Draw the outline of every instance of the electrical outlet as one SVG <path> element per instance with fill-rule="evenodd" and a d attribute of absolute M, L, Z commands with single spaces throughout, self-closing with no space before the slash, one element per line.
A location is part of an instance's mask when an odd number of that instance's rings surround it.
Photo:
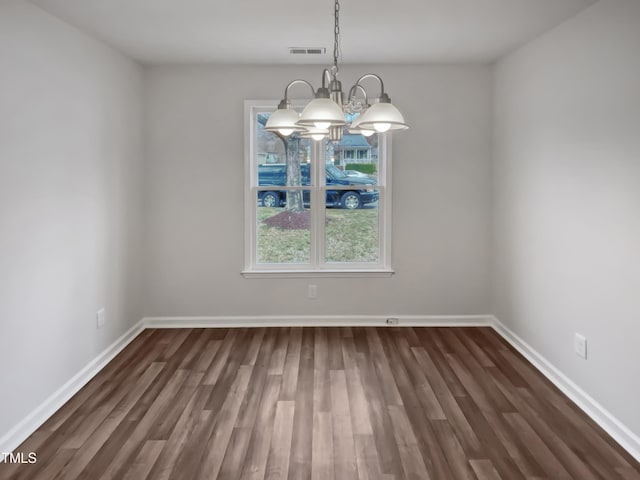
<path fill-rule="evenodd" d="M 390 325 L 398 325 L 399 323 L 399 319 L 397 318 L 387 318 L 386 321 L 387 324 Z"/>
<path fill-rule="evenodd" d="M 308 287 L 308 297 L 309 299 L 313 299 L 317 298 L 317 285 L 311 284 Z"/>
<path fill-rule="evenodd" d="M 99 329 L 103 327 L 105 325 L 106 321 L 106 312 L 105 308 L 102 308 L 96 312 L 96 328 Z"/>
<path fill-rule="evenodd" d="M 582 335 L 575 333 L 574 338 L 574 352 L 580 357 L 587 360 L 587 338 Z"/>

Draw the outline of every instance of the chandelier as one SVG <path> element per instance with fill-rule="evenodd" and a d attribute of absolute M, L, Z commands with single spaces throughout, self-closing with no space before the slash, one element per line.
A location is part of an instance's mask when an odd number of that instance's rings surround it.
<path fill-rule="evenodd" d="M 338 60 L 340 52 L 339 0 L 335 0 L 334 17 L 335 21 L 334 36 L 333 64 L 331 68 L 323 70 L 321 87 L 316 91 L 309 81 L 299 79 L 291 81 L 285 88 L 284 97 L 280 102 L 277 109 L 270 117 L 265 126 L 265 130 L 278 133 L 285 137 L 297 133 L 302 137 L 310 137 L 317 141 L 327 137 L 334 142 L 342 140 L 343 130 L 346 126 L 349 133 L 370 136 L 377 132 L 383 133 L 389 131 L 404 130 L 409 128 L 400 112 L 392 103 L 384 88 L 384 84 L 380 76 L 370 73 L 361 76 L 349 90 L 345 99 L 341 83 L 337 78 L 339 73 Z M 300 115 L 293 107 L 288 98 L 289 89 L 296 84 L 305 84 L 310 88 L 314 99 L 309 102 Z M 367 92 L 361 82 L 370 78 L 377 80 L 381 91 L 370 106 Z"/>

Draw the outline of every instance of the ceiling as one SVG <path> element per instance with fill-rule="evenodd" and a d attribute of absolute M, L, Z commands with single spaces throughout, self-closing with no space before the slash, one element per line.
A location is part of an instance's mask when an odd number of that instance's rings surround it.
<path fill-rule="evenodd" d="M 197 62 L 240 63 L 331 63 L 333 47 L 333 0 L 30 0 L 38 6 L 143 63 L 190 63 Z M 598 1 L 592 0 L 343 0 L 340 12 L 342 63 L 403 63 L 492 61 L 522 45 Z M 325 47 L 326 55 L 304 56 L 288 54 L 288 47 Z"/>

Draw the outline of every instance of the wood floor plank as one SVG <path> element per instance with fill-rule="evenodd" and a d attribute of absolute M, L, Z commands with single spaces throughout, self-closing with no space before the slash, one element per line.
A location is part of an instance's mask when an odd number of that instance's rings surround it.
<path fill-rule="evenodd" d="M 419 400 L 425 412 L 426 417 L 431 420 L 445 420 L 446 416 L 433 389 L 412 353 L 409 343 L 401 334 L 394 335 L 395 349 L 406 370 L 415 389 Z"/>
<path fill-rule="evenodd" d="M 619 467 L 615 469 L 619 474 L 622 480 L 640 480 L 640 472 L 632 467 Z"/>
<path fill-rule="evenodd" d="M 494 430 L 491 425 L 487 420 L 484 414 L 473 401 L 470 397 L 458 397 L 457 402 L 465 416 L 471 424 L 473 430 L 481 441 L 483 447 L 481 451 L 474 454 L 474 458 L 483 458 L 492 463 L 492 467 L 498 470 L 502 477 L 511 480 L 524 480 L 525 477 Z M 474 468 L 477 476 L 479 472 Z M 485 462 L 479 465 L 485 465 Z"/>
<path fill-rule="evenodd" d="M 384 396 L 382 392 L 384 387 L 379 383 L 371 355 L 360 353 L 358 357 L 358 363 L 361 374 L 367 405 L 380 465 L 380 469 L 383 475 L 391 475 L 399 478 L 403 478 L 402 468 L 398 446 L 394 440 L 393 429 Z"/>
<path fill-rule="evenodd" d="M 459 441 L 450 425 L 447 421 L 437 420 L 432 422 L 439 443 L 447 459 L 450 468 L 456 479 L 465 480 L 475 480 L 474 475 L 468 462 L 468 458 L 463 449 Z"/>
<path fill-rule="evenodd" d="M 130 390 L 120 389 L 125 395 L 122 401 L 110 412 L 108 416 L 91 434 L 82 445 L 71 461 L 66 464 L 60 475 L 60 478 L 77 478 L 112 436 L 129 412 L 137 402 L 150 385 L 157 377 L 164 365 L 159 363 L 151 363 L 137 384 Z"/>
<path fill-rule="evenodd" d="M 379 330 L 372 328 L 366 328 L 367 338 L 372 359 L 380 382 L 385 387 L 382 392 L 384 396 L 386 405 L 402 405 L 402 399 L 393 376 L 389 363 L 389 360 L 385 353 L 380 337 Z"/>
<path fill-rule="evenodd" d="M 331 397 L 332 405 L 331 411 L 332 415 L 332 423 L 334 454 L 334 470 L 336 480 L 358 480 L 357 467 L 351 411 L 348 396 L 346 377 L 344 370 L 330 370 Z M 340 338 L 336 339 L 340 342 Z"/>
<path fill-rule="evenodd" d="M 229 329 L 222 342 L 222 345 L 215 355 L 213 361 L 212 361 L 203 381 L 203 385 L 215 385 L 218 379 L 226 365 L 229 355 L 233 348 L 239 331 L 235 329 Z"/>
<path fill-rule="evenodd" d="M 288 480 L 311 480 L 312 445 L 314 418 L 313 402 L 314 374 L 314 333 L 312 329 L 304 329 L 302 333 L 300 355 L 300 361 L 295 398 L 295 405 L 291 452 L 289 464 Z"/>
<path fill-rule="evenodd" d="M 450 329 L 446 329 L 442 336 L 444 340 L 450 345 L 455 353 L 455 358 L 459 361 L 459 365 L 467 372 L 471 375 L 471 380 L 473 387 L 469 382 L 469 378 L 465 383 L 459 375 L 458 377 L 467 391 L 471 394 L 470 388 L 476 395 L 481 393 L 497 411 L 504 412 L 516 412 L 515 408 L 501 392 L 500 390 L 493 388 L 492 383 L 488 376 L 486 369 L 492 366 L 486 367 L 480 364 L 477 358 L 474 357 L 465 344 L 471 342 L 463 342 L 458 335 L 455 334 L 456 330 Z M 459 372 L 460 371 L 456 371 L 457 376 Z"/>
<path fill-rule="evenodd" d="M 289 331 L 286 357 L 283 369 L 282 388 L 281 386 L 280 400 L 285 401 L 290 401 L 295 400 L 296 396 L 298 378 L 301 359 L 300 359 L 302 343 L 302 328 L 293 328 Z"/>
<path fill-rule="evenodd" d="M 342 353 L 342 335 L 339 329 L 331 328 L 328 332 L 328 370 L 344 370 L 344 365 Z"/>
<path fill-rule="evenodd" d="M 37 452 L 37 464 L 27 465 L 0 463 L 1 480 L 265 480 L 640 480 L 640 464 L 490 328 L 417 328 L 401 327 L 296 328 L 166 329 L 144 331 L 75 396 L 25 441 L 15 452 Z"/>
<path fill-rule="evenodd" d="M 570 479 L 570 475 L 558 460 L 555 455 L 526 421 L 520 413 L 504 413 L 503 415 L 514 430 L 523 437 L 525 444 L 541 466 L 551 478 L 564 479 Z"/>
<path fill-rule="evenodd" d="M 462 396 L 454 397 L 453 393 L 448 387 L 439 370 L 423 346 L 411 349 L 418 363 L 422 368 L 438 401 L 442 408 L 446 419 L 454 429 L 458 438 L 467 452 L 477 452 L 481 450 L 481 445 L 479 440 L 477 434 L 471 426 L 469 421 L 460 408 L 457 399 L 468 397 Z"/>
<path fill-rule="evenodd" d="M 129 420 L 125 419 L 118 423 L 114 430 L 100 447 L 95 455 L 87 461 L 82 461 L 84 467 L 78 476 L 79 480 L 94 480 L 100 477 L 107 469 L 120 450 L 136 428 L 137 422 Z M 57 477 L 61 479 L 71 478 L 65 474 Z M 77 456 L 85 449 L 83 448 L 77 452 Z"/>
<path fill-rule="evenodd" d="M 526 447 L 518 433 L 513 431 L 510 427 L 508 423 L 501 414 L 493 412 L 481 412 L 502 445 L 518 468 L 521 473 L 526 479 L 540 477 L 544 477 L 544 471 Z M 500 469 L 502 464 L 497 462 L 496 463 Z M 504 473 L 508 472 L 511 469 L 507 468 Z M 520 477 L 514 473 L 515 479 Z"/>
<path fill-rule="evenodd" d="M 343 360 L 345 367 L 345 378 L 347 386 L 347 393 L 351 414 L 352 428 L 354 435 L 360 435 L 369 436 L 373 435 L 366 398 L 358 365 L 357 356 L 358 354 L 355 348 L 355 344 L 352 337 L 344 337 L 342 342 L 343 350 Z"/>
<path fill-rule="evenodd" d="M 237 423 L 237 427 L 248 428 L 252 428 L 256 421 L 261 400 L 264 394 L 270 393 L 272 389 L 266 390 L 266 383 L 271 357 L 275 342 L 276 333 L 273 329 L 267 334 L 262 334 L 258 336 L 260 339 L 260 345 L 259 349 L 255 354 L 251 354 L 253 360 L 247 364 L 253 366 L 253 368 L 246 395 L 239 413 Z M 280 383 L 280 378 L 270 386 L 276 385 L 279 393 Z"/>
<path fill-rule="evenodd" d="M 117 478 L 121 473 L 137 450 L 144 442 L 150 430 L 159 416 L 171 405 L 171 401 L 187 377 L 188 372 L 184 370 L 177 370 L 174 374 L 168 381 L 156 399 L 151 405 L 144 416 L 137 424 L 136 428 L 124 444 L 105 472 L 101 477 L 102 480 Z"/>
<path fill-rule="evenodd" d="M 448 391 L 455 397 L 468 395 L 466 391 L 455 374 L 451 369 L 444 356 L 445 353 L 450 353 L 442 341 L 439 336 L 440 328 L 431 328 L 429 329 L 418 329 L 416 333 L 423 346 L 436 366 L 439 375 L 444 379 Z"/>
<path fill-rule="evenodd" d="M 196 372 L 192 371 L 187 377 L 171 403 L 168 410 L 156 421 L 149 434 L 149 439 L 161 440 L 165 440 L 169 438 L 179 418 L 185 410 L 187 404 L 193 396 L 205 375 L 201 372 Z"/>
<path fill-rule="evenodd" d="M 124 480 L 145 480 L 149 474 L 160 454 L 166 442 L 163 440 L 150 440 L 145 443 L 138 455 L 124 477 Z"/>
<path fill-rule="evenodd" d="M 65 478 L 59 476 L 59 473 L 70 459 L 77 451 L 74 449 L 61 448 L 56 451 L 55 457 L 49 462 L 45 468 L 33 476 L 34 480 L 49 480 L 57 477 L 60 478 Z"/>
<path fill-rule="evenodd" d="M 434 413 L 425 410 L 422 405 L 426 402 L 419 400 L 423 392 L 414 385 L 406 367 L 407 358 L 403 359 L 399 351 L 401 347 L 409 349 L 407 341 L 398 348 L 391 337 L 396 335 L 392 333 L 388 335 L 380 334 L 386 352 L 389 358 L 392 371 L 402 399 L 405 413 L 413 430 L 417 447 L 420 451 L 423 461 L 430 476 L 435 480 L 446 480 L 452 476 L 443 452 L 438 444 L 436 436 L 428 417 L 429 413 Z"/>
<path fill-rule="evenodd" d="M 314 342 L 314 363 L 313 412 L 330 412 L 331 406 L 330 376 L 329 363 L 328 334 L 326 328 L 320 328 L 315 331 Z"/>
<path fill-rule="evenodd" d="M 201 372 L 203 373 L 209 370 L 211 364 L 222 344 L 222 340 L 217 340 L 212 339 L 207 342 L 206 346 L 200 355 L 193 369 L 194 372 Z"/>
<path fill-rule="evenodd" d="M 278 401 L 275 415 L 265 476 L 265 480 L 286 480 L 288 476 L 292 437 L 295 406 L 295 402 L 291 401 Z"/>
<path fill-rule="evenodd" d="M 199 478 L 217 478 L 219 472 L 223 461 L 236 420 L 247 391 L 253 367 L 252 365 L 242 365 L 238 368 L 236 376 L 220 409 L 217 413 L 217 418 L 215 427 L 207 443 L 204 455 L 200 463 L 199 474 Z"/>
<path fill-rule="evenodd" d="M 470 460 L 470 464 L 478 479 L 479 480 L 502 480 L 502 478 L 499 474 L 490 460 Z"/>
<path fill-rule="evenodd" d="M 403 406 L 395 405 L 389 405 L 388 408 L 392 423 L 395 440 L 398 446 L 401 460 L 405 476 L 408 480 L 418 480 L 422 479 L 427 480 L 431 478 L 427 470 L 414 433 Z"/>
<path fill-rule="evenodd" d="M 200 356 L 206 351 L 204 347 L 208 343 L 211 336 L 211 331 L 208 329 L 198 329 L 193 332 L 197 335 L 194 342 L 189 344 L 189 348 L 186 350 L 184 355 L 180 355 L 178 369 L 186 369 L 190 370 L 193 369 Z"/>
<path fill-rule="evenodd" d="M 380 462 L 376 445 L 373 435 L 361 435 L 355 434 L 354 439 L 358 476 L 358 480 L 382 480 L 383 477 L 380 466 Z"/>
<path fill-rule="evenodd" d="M 279 329 L 274 329 L 277 335 L 277 338 L 271 358 L 268 371 L 269 375 L 283 375 L 287 356 L 287 349 L 289 337 L 289 331 L 285 328 L 277 328 Z"/>
<path fill-rule="evenodd" d="M 156 463 L 150 474 L 150 478 L 154 480 L 166 480 L 170 478 L 181 452 L 188 451 L 187 442 L 193 431 L 202 412 L 205 401 L 208 399 L 212 389 L 210 386 L 202 386 L 202 388 L 195 390 L 181 414 L 174 427 L 165 445 L 165 447 L 160 458 Z M 212 413 L 207 411 L 207 419 Z"/>
<path fill-rule="evenodd" d="M 89 402 L 93 395 L 101 389 L 107 382 L 111 381 L 115 384 L 113 376 L 121 372 L 131 364 L 136 365 L 137 371 L 131 372 L 129 378 L 137 378 L 140 372 L 145 371 L 148 367 L 150 362 L 155 361 L 155 356 L 143 356 L 144 353 L 154 349 L 154 343 L 150 341 L 145 343 L 145 339 L 152 340 L 154 336 L 152 331 L 145 331 L 139 336 L 122 352 L 107 365 L 104 370 L 95 377 L 67 402 L 64 409 L 60 409 L 42 425 L 41 430 L 48 431 L 55 431 L 70 418 L 75 415 L 76 411 L 88 402 Z"/>
<path fill-rule="evenodd" d="M 627 453 L 620 450 L 611 437 L 607 436 L 595 422 L 582 413 L 579 408 L 575 405 L 554 386 L 528 363 L 523 361 L 518 361 L 518 356 L 510 350 L 504 350 L 500 352 L 507 362 L 513 362 L 512 364 L 528 383 L 531 390 L 537 392 L 537 398 L 559 410 L 565 419 L 572 424 L 589 445 L 600 455 L 604 456 L 608 464 L 622 467 L 626 467 L 630 465 Z"/>
<path fill-rule="evenodd" d="M 252 430 L 252 434 L 244 461 L 244 465 L 242 470 L 241 480 L 259 480 L 264 479 L 266 470 L 271 443 L 276 410 L 281 386 L 282 378 L 280 375 L 268 375 L 265 385 L 258 412 Z"/>
<path fill-rule="evenodd" d="M 250 428 L 243 427 L 233 428 L 219 473 L 216 478 L 220 480 L 227 480 L 239 478 L 238 473 L 242 471 L 250 440 L 252 431 Z"/>
<path fill-rule="evenodd" d="M 521 388 L 510 387 L 501 373 L 491 367 L 492 375 L 496 385 L 516 408 L 523 418 L 535 431 L 554 454 L 559 461 L 574 477 L 586 480 L 596 480 L 597 476 L 589 467 L 588 463 L 584 462 L 575 452 L 580 451 L 580 447 L 570 435 L 565 441 L 560 438 L 561 426 L 556 425 L 552 427 L 541 419 L 546 414 L 542 409 L 534 410 L 525 399 L 528 391 Z"/>
<path fill-rule="evenodd" d="M 266 328 L 259 328 L 253 332 L 250 338 L 249 345 L 242 363 L 244 365 L 254 365 L 257 359 L 266 332 Z M 274 330 L 270 329 L 271 334 L 274 334 Z"/>
<path fill-rule="evenodd" d="M 333 432 L 332 417 L 330 412 L 322 411 L 314 411 L 313 416 L 312 460 L 311 465 L 311 480 L 332 480 L 335 478 L 334 473 L 334 461 Z"/>
<path fill-rule="evenodd" d="M 201 464 L 206 452 L 208 440 L 215 426 L 217 417 L 211 410 L 197 409 L 194 413 L 195 416 L 192 431 L 183 449 L 179 451 L 174 464 L 168 466 L 170 471 L 169 475 L 169 479 L 174 480 L 192 480 L 198 478 L 197 473 L 200 470 Z M 226 445 L 218 447 L 226 450 Z"/>

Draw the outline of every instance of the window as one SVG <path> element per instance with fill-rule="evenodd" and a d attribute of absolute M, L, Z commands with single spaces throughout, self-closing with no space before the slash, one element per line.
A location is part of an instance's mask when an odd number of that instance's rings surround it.
<path fill-rule="evenodd" d="M 328 140 L 315 141 L 295 135 L 285 138 L 264 130 L 264 125 L 276 107 L 276 102 L 246 101 L 245 106 L 245 267 L 243 273 L 246 277 L 273 276 L 387 276 L 391 274 L 390 256 L 391 194 L 390 189 L 389 142 L 385 135 L 379 133 L 367 138 L 360 135 L 350 135 L 345 129 L 343 141 L 334 143 Z M 355 162 L 347 162 L 356 157 L 354 143 L 366 153 Z M 368 154 L 372 151 L 379 152 L 375 158 Z"/>

